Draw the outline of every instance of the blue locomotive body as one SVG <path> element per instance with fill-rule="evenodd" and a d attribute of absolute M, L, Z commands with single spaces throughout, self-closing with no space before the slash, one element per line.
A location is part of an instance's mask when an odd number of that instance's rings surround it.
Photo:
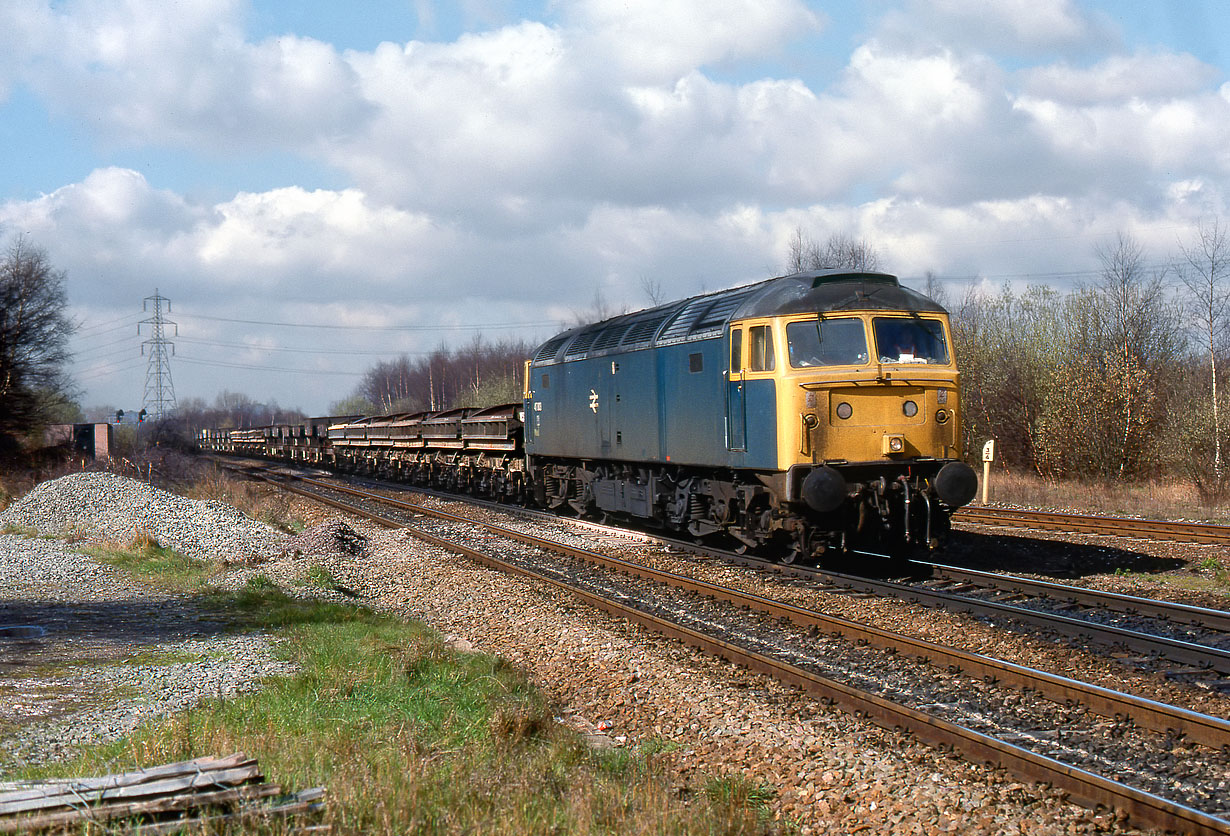
<path fill-rule="evenodd" d="M 958 378 L 943 308 L 884 274 L 822 271 L 782 277 L 705 295 L 571 329 L 542 344 L 526 367 L 525 441 L 527 485 L 540 505 L 591 513 L 634 516 L 700 536 L 722 531 L 754 547 L 779 541 L 791 557 L 815 558 L 834 547 L 897 555 L 910 546 L 936 547 L 947 529 L 949 512 L 972 497 L 973 471 L 955 460 L 959 437 Z"/>
<path fill-rule="evenodd" d="M 721 336 L 659 347 L 652 346 L 558 363 L 532 364 L 526 406 L 526 453 L 531 456 L 579 460 L 733 468 L 773 468 L 777 460 L 775 381 L 753 381 L 738 392 L 724 380 L 725 346 Z M 748 423 L 768 430 L 748 435 L 744 429 Z"/>

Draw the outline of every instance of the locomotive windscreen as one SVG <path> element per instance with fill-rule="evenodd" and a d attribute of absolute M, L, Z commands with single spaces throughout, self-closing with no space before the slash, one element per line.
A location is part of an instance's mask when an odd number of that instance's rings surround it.
<path fill-rule="evenodd" d="M 934 320 L 903 318 L 875 317 L 873 321 L 873 332 L 880 362 L 948 364 L 949 357 L 941 322 Z"/>

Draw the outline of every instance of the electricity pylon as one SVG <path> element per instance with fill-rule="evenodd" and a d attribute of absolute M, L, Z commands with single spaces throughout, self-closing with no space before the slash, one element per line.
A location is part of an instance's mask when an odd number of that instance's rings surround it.
<path fill-rule="evenodd" d="M 144 298 L 142 311 L 148 311 L 152 302 L 153 316 L 138 323 L 138 335 L 142 325 L 152 325 L 150 337 L 142 343 L 142 355 L 146 354 L 145 346 L 149 346 L 147 370 L 143 400 L 143 408 L 157 422 L 176 410 L 176 403 L 167 348 L 174 354 L 174 344 L 165 336 L 164 327 L 169 325 L 175 327 L 175 336 L 179 336 L 177 323 L 163 318 L 163 306 L 170 313 L 170 300 L 159 295 L 157 288 L 153 296 Z"/>

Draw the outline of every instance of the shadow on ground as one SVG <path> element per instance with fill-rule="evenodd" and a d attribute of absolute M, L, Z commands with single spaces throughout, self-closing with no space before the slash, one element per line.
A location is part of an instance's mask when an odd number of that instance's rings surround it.
<path fill-rule="evenodd" d="M 1117 547 L 1050 540 L 1020 535 L 989 534 L 966 531 L 953 531 L 946 549 L 935 557 L 937 562 L 990 571 L 1033 574 L 1065 579 L 1120 572 L 1153 574 L 1177 570 L 1185 566 L 1185 561 L 1177 558 L 1165 558 Z"/>

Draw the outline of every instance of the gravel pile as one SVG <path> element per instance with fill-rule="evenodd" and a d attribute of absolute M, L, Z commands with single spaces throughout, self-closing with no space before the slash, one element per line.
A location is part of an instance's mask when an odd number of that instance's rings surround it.
<path fill-rule="evenodd" d="M 288 537 L 265 524 L 251 520 L 234 508 L 221 502 L 190 500 L 137 481 L 109 473 L 79 473 L 42 483 L 0 514 L 0 528 L 7 524 L 54 534 L 63 534 L 127 544 L 140 535 L 150 535 L 161 545 L 193 558 L 239 560 L 279 553 Z"/>
<path fill-rule="evenodd" d="M 367 551 L 368 537 L 357 531 L 340 518 L 331 518 L 302 532 L 286 541 L 283 546 L 282 557 L 328 557 L 339 558 L 363 556 Z"/>

